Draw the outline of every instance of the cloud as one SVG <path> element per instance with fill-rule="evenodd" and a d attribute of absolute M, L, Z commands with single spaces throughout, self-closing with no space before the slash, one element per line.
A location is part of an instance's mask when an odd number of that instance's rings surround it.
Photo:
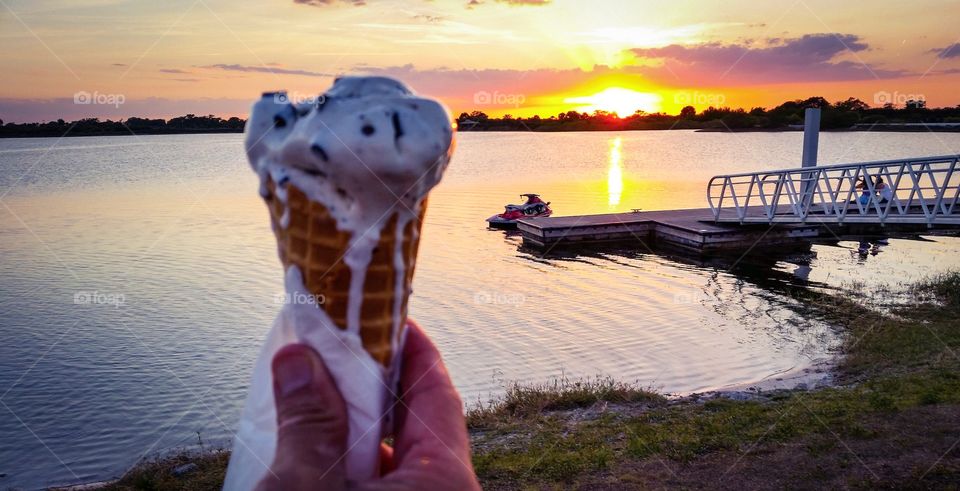
<path fill-rule="evenodd" d="M 189 73 L 189 72 L 179 69 L 160 69 L 159 71 L 163 73 L 176 74 L 185 74 Z"/>
<path fill-rule="evenodd" d="M 299 4 L 312 6 L 319 7 L 328 6 L 338 4 L 350 4 L 356 6 L 362 6 L 366 5 L 366 0 L 294 0 L 294 3 Z"/>
<path fill-rule="evenodd" d="M 436 23 L 441 22 L 447 19 L 447 16 L 434 15 L 422 14 L 412 15 L 412 19 L 421 21 L 429 23 Z"/>
<path fill-rule="evenodd" d="M 336 75 L 319 72 L 297 69 L 289 69 L 277 67 L 276 64 L 269 64 L 269 66 L 255 66 L 235 64 L 213 64 L 199 67 L 202 68 L 230 71 L 260 73 L 268 73 L 276 75 L 290 75 L 314 77 L 332 77 Z"/>
<path fill-rule="evenodd" d="M 495 0 L 496 3 L 501 3 L 513 6 L 544 6 L 550 4 L 552 0 Z M 485 3 L 480 0 L 470 0 L 465 7 L 468 9 L 472 9 Z"/>
<path fill-rule="evenodd" d="M 949 69 L 933 70 L 929 71 L 926 75 L 949 75 L 960 74 L 960 68 L 950 68 Z"/>
<path fill-rule="evenodd" d="M 292 0 L 297 4 L 319 7 L 326 7 L 343 4 L 347 4 L 355 6 L 363 6 L 367 5 L 367 0 Z M 550 4 L 552 0 L 493 0 L 497 3 L 501 3 L 513 6 L 542 6 Z M 470 0 L 465 7 L 471 9 L 484 3 L 479 0 Z M 433 22 L 431 19 L 427 21 Z M 431 16 L 423 16 L 426 17 L 433 17 Z M 429 2 L 430 0 L 424 0 Z"/>
<path fill-rule="evenodd" d="M 774 83 L 825 81 L 843 81 L 894 78 L 909 75 L 905 70 L 892 70 L 870 67 L 858 61 L 838 60 L 841 55 L 866 51 L 870 46 L 856 35 L 820 33 L 793 38 L 771 38 L 762 43 L 748 42 L 725 44 L 715 42 L 692 45 L 674 44 L 656 48 L 636 48 L 628 51 L 647 65 L 640 71 L 661 82 L 699 85 L 726 84 L 739 84 L 752 85 Z"/>
<path fill-rule="evenodd" d="M 108 104 L 77 104 L 71 98 L 23 99 L 0 98 L 0 118 L 7 122 L 21 122 L 55 121 L 61 118 L 68 122 L 89 117 L 117 120 L 133 117 L 170 118 L 187 114 L 213 114 L 223 117 L 237 116 L 245 117 L 249 110 L 251 99 L 204 98 L 182 99 L 154 98 L 127 98 L 122 105 L 116 106 Z"/>
<path fill-rule="evenodd" d="M 623 70 L 604 66 L 595 66 L 590 71 L 577 68 L 563 69 L 544 68 L 527 70 L 511 69 L 450 69 L 444 68 L 420 69 L 411 64 L 401 66 L 383 67 L 357 66 L 352 69 L 351 74 L 376 75 L 394 77 L 404 81 L 415 91 L 437 97 L 453 110 L 479 109 L 485 111 L 516 107 L 515 101 L 522 98 L 526 105 L 545 106 L 557 105 L 555 111 L 566 110 L 569 105 L 549 95 L 587 84 L 599 77 L 622 74 Z M 492 96 L 487 103 L 477 104 L 478 94 L 487 94 Z"/>
<path fill-rule="evenodd" d="M 938 48 L 930 50 L 929 52 L 937 53 L 937 56 L 942 59 L 955 58 L 960 58 L 960 43 L 955 43 L 942 48 Z"/>

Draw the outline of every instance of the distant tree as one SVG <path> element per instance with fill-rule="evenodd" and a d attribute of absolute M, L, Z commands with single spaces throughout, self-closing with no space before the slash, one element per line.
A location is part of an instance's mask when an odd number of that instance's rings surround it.
<path fill-rule="evenodd" d="M 704 121 L 721 120 L 731 112 L 730 109 L 725 107 L 721 108 L 717 108 L 713 106 L 711 106 L 706 109 L 700 113 L 699 120 Z"/>
<path fill-rule="evenodd" d="M 462 122 L 467 120 L 471 117 L 470 116 L 469 114 L 465 112 L 461 112 L 457 119 L 458 122 Z"/>
<path fill-rule="evenodd" d="M 729 111 L 722 119 L 725 126 L 731 129 L 740 129 L 753 127 L 755 123 L 754 118 L 750 117 L 742 108 L 733 111 Z"/>
<path fill-rule="evenodd" d="M 502 119 L 505 120 L 512 120 L 513 118 L 513 117 L 510 113 L 503 115 Z"/>
<path fill-rule="evenodd" d="M 226 123 L 229 128 L 242 130 L 245 124 L 245 121 L 237 117 L 231 117 Z"/>
<path fill-rule="evenodd" d="M 800 106 L 804 108 L 820 108 L 822 109 L 831 107 L 831 105 L 824 97 L 814 96 L 800 102 Z"/>
<path fill-rule="evenodd" d="M 693 119 L 696 115 L 696 110 L 692 105 L 687 105 L 682 108 L 679 115 L 681 119 Z"/>
<path fill-rule="evenodd" d="M 866 103 L 861 100 L 857 98 L 850 97 L 847 100 L 838 102 L 835 105 L 836 108 L 841 111 L 864 111 L 870 108 Z"/>
<path fill-rule="evenodd" d="M 598 109 L 593 112 L 589 117 L 590 120 L 601 123 L 608 124 L 616 122 L 619 118 L 616 113 Z"/>
<path fill-rule="evenodd" d="M 564 113 L 560 113 L 557 117 L 558 120 L 565 121 L 574 121 L 588 118 L 587 114 L 582 114 L 576 111 L 571 110 Z"/>
<path fill-rule="evenodd" d="M 752 116 L 762 116 L 766 115 L 766 111 L 765 108 L 761 107 L 753 107 L 748 113 Z"/>
<path fill-rule="evenodd" d="M 479 121 L 486 121 L 490 118 L 487 114 L 480 111 L 476 111 L 471 112 L 469 116 L 470 116 L 471 119 Z"/>

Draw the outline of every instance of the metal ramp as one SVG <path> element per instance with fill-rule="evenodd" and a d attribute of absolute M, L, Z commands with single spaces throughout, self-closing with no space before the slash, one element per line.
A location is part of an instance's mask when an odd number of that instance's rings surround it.
<path fill-rule="evenodd" d="M 708 183 L 707 199 L 715 221 L 733 223 L 837 223 L 960 225 L 960 210 L 957 206 L 960 190 L 960 155 L 943 156 L 834 165 L 715 176 Z M 885 191 L 877 189 L 878 177 L 891 189 Z M 884 193 L 888 199 L 881 199 Z"/>

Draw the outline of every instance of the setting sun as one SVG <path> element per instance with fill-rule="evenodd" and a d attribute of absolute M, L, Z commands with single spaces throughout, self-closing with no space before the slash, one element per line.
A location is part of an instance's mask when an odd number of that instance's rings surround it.
<path fill-rule="evenodd" d="M 618 87 L 611 87 L 593 95 L 567 98 L 564 102 L 574 104 L 584 104 L 579 109 L 583 111 L 591 112 L 597 110 L 613 112 L 622 117 L 628 116 L 639 110 L 646 112 L 655 112 L 659 110 L 661 97 L 656 94 L 636 91 Z"/>

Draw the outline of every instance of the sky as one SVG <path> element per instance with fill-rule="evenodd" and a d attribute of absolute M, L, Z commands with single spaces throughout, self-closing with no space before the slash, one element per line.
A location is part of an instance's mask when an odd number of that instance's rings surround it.
<path fill-rule="evenodd" d="M 18 122 L 81 118 L 172 117 L 189 113 L 246 117 L 251 102 L 263 91 L 287 90 L 293 101 L 322 93 L 339 74 L 393 75 L 419 93 L 441 99 L 454 112 L 480 110 L 492 115 L 548 116 L 569 110 L 609 110 L 625 116 L 636 110 L 676 114 L 682 106 L 772 107 L 784 101 L 815 96 L 836 100 L 857 97 L 873 106 L 922 98 L 931 107 L 960 105 L 959 1 L 685 0 L 655 1 L 573 0 L 0 0 L 0 120 Z"/>

